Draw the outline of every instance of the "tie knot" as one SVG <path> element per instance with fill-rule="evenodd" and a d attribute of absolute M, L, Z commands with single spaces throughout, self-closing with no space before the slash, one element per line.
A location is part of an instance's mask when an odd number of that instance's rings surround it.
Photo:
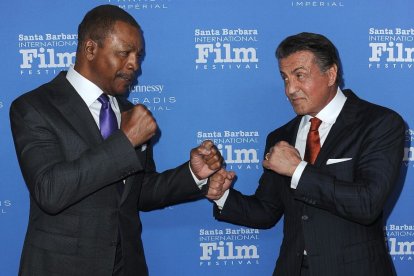
<path fill-rule="evenodd" d="M 98 100 L 102 105 L 104 108 L 108 108 L 109 100 L 109 99 L 108 95 L 104 94 L 101 94 L 98 99 Z"/>
<path fill-rule="evenodd" d="M 321 120 L 315 117 L 313 118 L 311 118 L 310 121 L 311 122 L 310 131 L 317 131 L 322 122 Z"/>

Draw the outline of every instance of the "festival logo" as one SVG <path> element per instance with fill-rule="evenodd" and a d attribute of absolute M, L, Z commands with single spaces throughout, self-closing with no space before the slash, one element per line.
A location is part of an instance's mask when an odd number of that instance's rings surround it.
<path fill-rule="evenodd" d="M 409 225 L 405 224 L 401 225 L 390 224 L 385 227 L 386 235 L 389 249 L 389 253 L 394 261 L 413 261 L 414 249 L 414 225 Z"/>
<path fill-rule="evenodd" d="M 0 215 L 8 213 L 8 212 L 12 206 L 12 204 L 11 200 L 7 199 L 3 199 L 5 200 L 0 200 Z"/>
<path fill-rule="evenodd" d="M 199 234 L 200 256 L 199 261 L 200 267 L 230 266 L 251 265 L 259 265 L 260 256 L 257 245 L 259 240 L 260 232 L 258 229 L 242 228 L 232 229 L 234 228 L 227 228 L 223 229 L 200 229 Z"/>
<path fill-rule="evenodd" d="M 372 27 L 368 29 L 369 50 L 370 55 L 368 59 L 368 68 L 373 70 L 377 69 L 388 70 L 403 70 L 414 69 L 414 28 L 403 28 L 399 27 L 391 28 L 380 28 Z"/>
<path fill-rule="evenodd" d="M 74 63 L 76 54 L 77 40 L 77 34 L 65 33 L 34 33 L 26 34 L 22 33 L 18 35 L 18 46 L 20 57 L 19 71 L 21 76 L 54 75 L 63 70 L 67 70 L 70 65 Z"/>
<path fill-rule="evenodd" d="M 201 144 L 205 140 L 211 140 L 217 147 L 224 159 L 227 170 L 257 170 L 262 168 L 259 165 L 260 160 L 259 145 L 259 140 L 260 136 L 258 131 L 254 130 L 253 131 L 239 130 L 236 131 L 232 130 L 226 130 L 222 131 L 198 131 L 196 135 L 197 139 L 197 144 Z"/>
<path fill-rule="evenodd" d="M 105 1 L 109 4 L 116 5 L 125 10 L 130 11 L 135 10 L 139 11 L 150 10 L 156 10 L 165 9 L 169 8 L 172 1 L 173 0 L 107 0 Z"/>
<path fill-rule="evenodd" d="M 341 8 L 345 6 L 345 2 L 347 1 L 291 1 L 290 3 L 293 8 Z"/>
<path fill-rule="evenodd" d="M 147 84 L 145 85 L 139 85 L 133 86 L 130 90 L 130 101 L 134 104 L 142 104 L 146 106 L 151 112 L 157 112 L 170 111 L 174 109 L 174 105 L 178 102 L 176 96 L 170 94 L 170 92 L 166 88 L 164 84 Z"/>
<path fill-rule="evenodd" d="M 212 29 L 204 28 L 198 28 L 194 30 L 195 56 L 195 70 L 199 71 L 214 70 L 251 70 L 259 68 L 259 60 L 256 46 L 259 39 L 259 31 L 255 29 L 235 28 L 237 29 L 223 28 Z"/>

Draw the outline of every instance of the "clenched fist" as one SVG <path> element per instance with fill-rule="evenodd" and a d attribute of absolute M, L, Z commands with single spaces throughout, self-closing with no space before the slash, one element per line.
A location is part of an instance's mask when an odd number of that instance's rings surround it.
<path fill-rule="evenodd" d="M 131 109 L 121 114 L 121 129 L 125 134 L 130 141 L 133 146 L 135 147 L 145 143 L 147 141 L 156 133 L 157 128 L 157 124 L 151 113 L 145 106 L 141 104 L 137 104 Z"/>
<path fill-rule="evenodd" d="M 207 178 L 216 171 L 222 167 L 223 159 L 219 151 L 214 145 L 212 141 L 206 140 L 198 147 L 191 150 L 190 155 L 190 165 L 193 172 L 199 180 Z"/>
<path fill-rule="evenodd" d="M 292 176 L 299 163 L 301 162 L 301 158 L 300 154 L 297 149 L 285 141 L 280 141 L 268 150 L 270 151 L 266 155 L 265 159 L 262 164 L 266 168 L 282 175 Z"/>
<path fill-rule="evenodd" d="M 208 190 L 206 196 L 206 197 L 211 200 L 216 200 L 220 199 L 223 195 L 225 191 L 229 189 L 232 183 L 235 178 L 235 173 L 231 171 L 227 171 L 223 168 L 220 169 L 220 170 L 215 173 L 210 177 L 209 182 Z"/>

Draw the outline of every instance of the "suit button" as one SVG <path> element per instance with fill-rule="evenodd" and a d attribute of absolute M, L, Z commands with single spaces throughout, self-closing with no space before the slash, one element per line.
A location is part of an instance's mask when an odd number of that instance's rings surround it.
<path fill-rule="evenodd" d="M 306 215 L 302 215 L 301 219 L 305 221 L 308 220 L 309 217 Z"/>

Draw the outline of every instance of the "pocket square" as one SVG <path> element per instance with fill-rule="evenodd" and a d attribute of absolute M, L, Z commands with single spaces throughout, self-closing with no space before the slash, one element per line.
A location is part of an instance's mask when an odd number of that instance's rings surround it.
<path fill-rule="evenodd" d="M 327 165 L 343 162 L 348 161 L 352 159 L 353 158 L 341 158 L 339 159 L 328 159 L 326 163 L 326 165 Z"/>

